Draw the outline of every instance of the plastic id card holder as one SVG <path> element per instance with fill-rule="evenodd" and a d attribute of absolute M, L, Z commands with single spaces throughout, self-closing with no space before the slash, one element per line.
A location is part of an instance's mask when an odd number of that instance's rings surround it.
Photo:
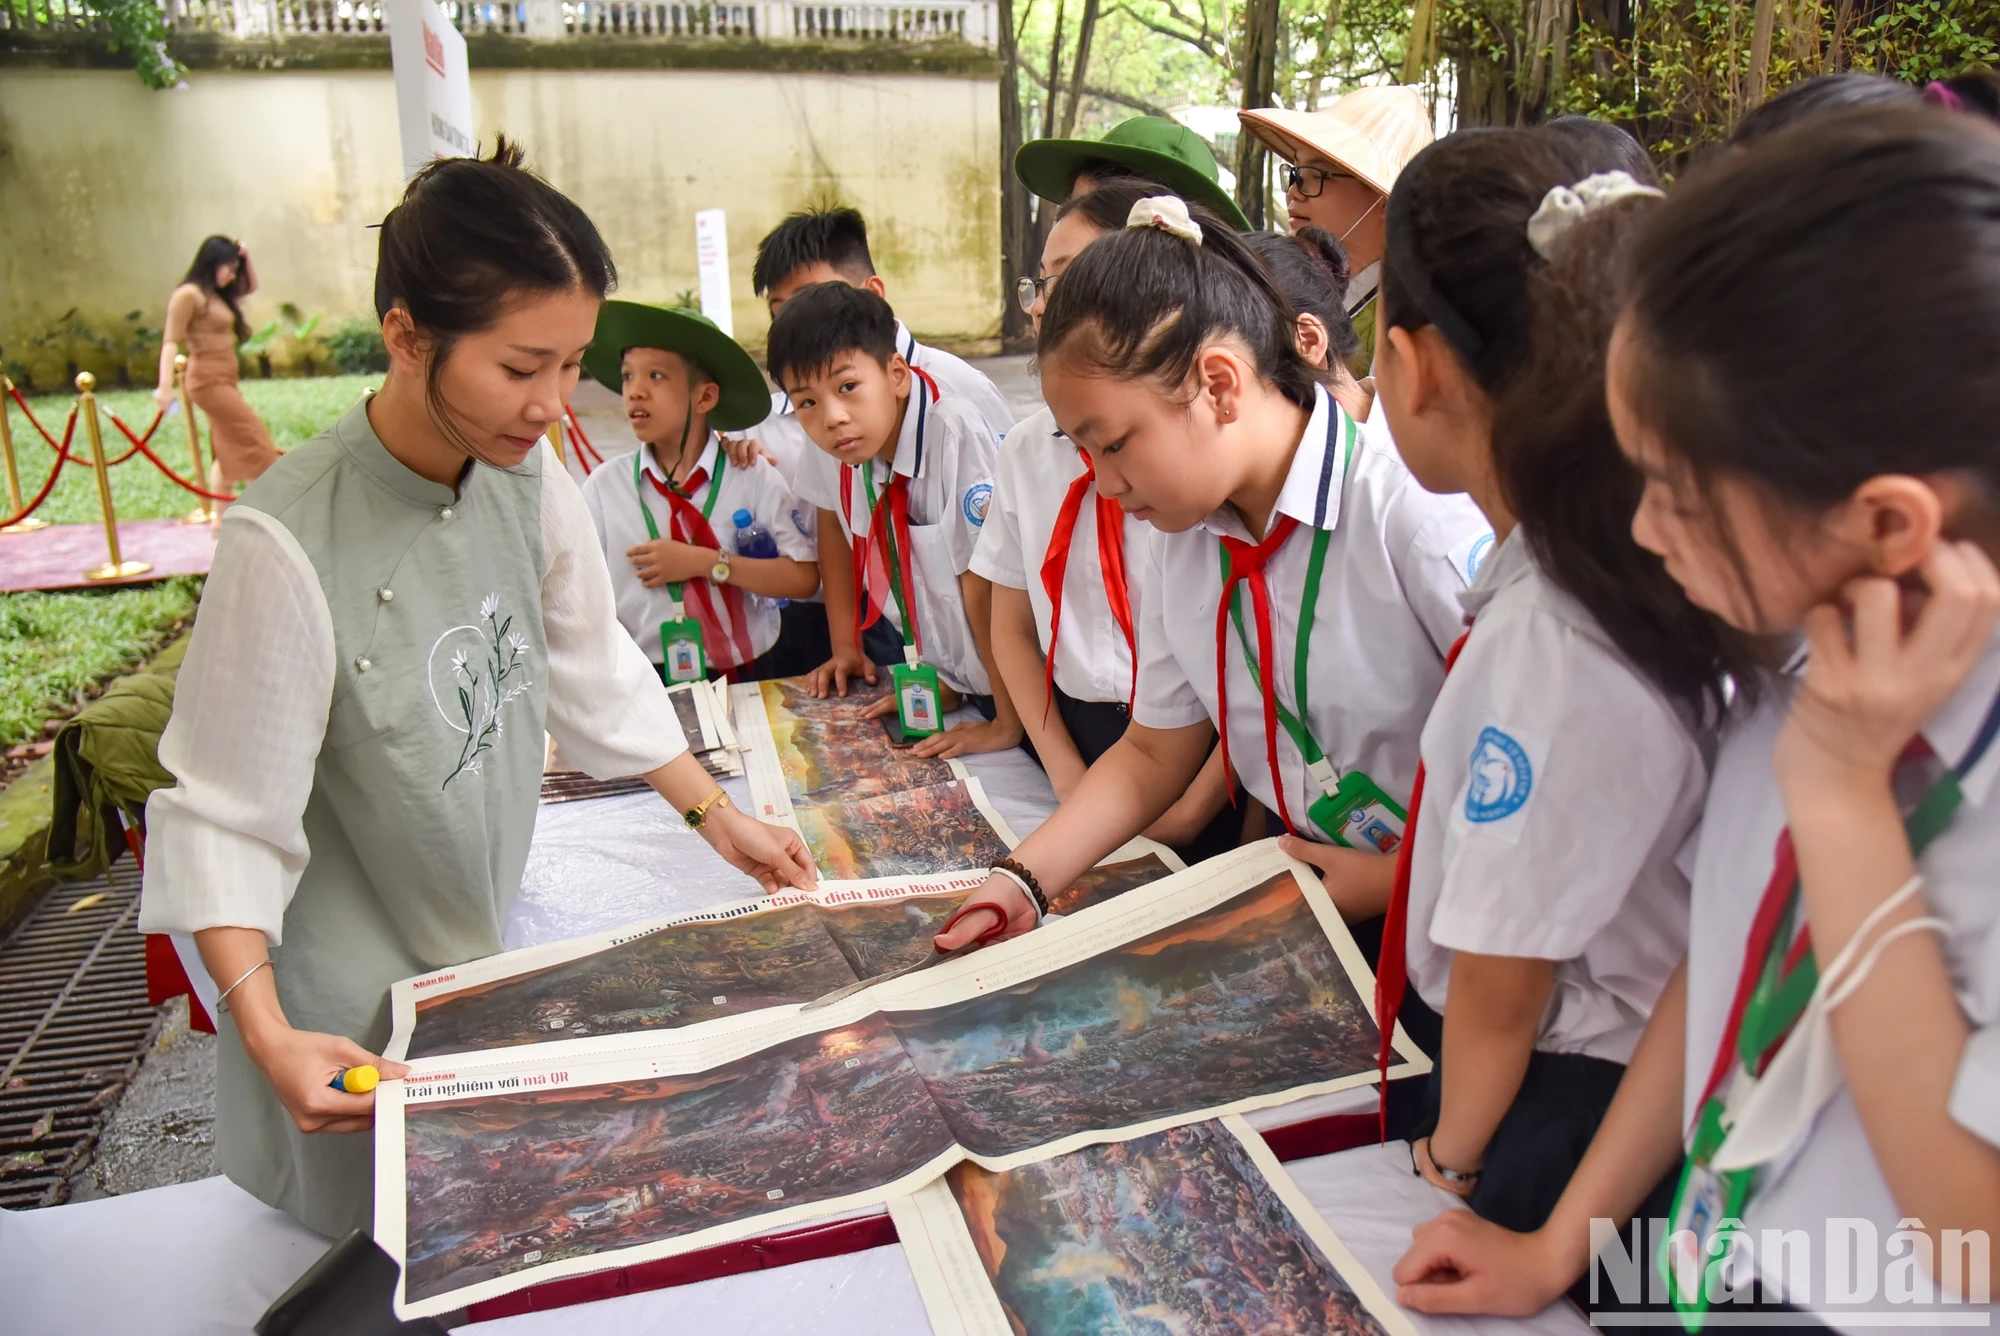
<path fill-rule="evenodd" d="M 1715 1171 L 1708 1164 L 1727 1136 L 1721 1122 L 1723 1102 L 1712 1097 L 1704 1105 L 1671 1209 L 1668 1232 L 1658 1261 L 1683 1328 L 1690 1333 L 1702 1331 L 1712 1300 L 1728 1292 L 1724 1272 L 1730 1260 L 1727 1246 L 1718 1246 L 1717 1235 L 1726 1227 L 1738 1231 L 1752 1176 L 1751 1170 Z"/>
<path fill-rule="evenodd" d="M 667 680 L 677 683 L 704 680 L 707 669 L 701 628 L 694 619 L 684 617 L 661 622 L 660 637 Z"/>
<path fill-rule="evenodd" d="M 1339 846 L 1387 854 L 1395 853 L 1403 841 L 1407 813 L 1363 773 L 1356 771 L 1342 776 L 1331 792 L 1324 792 L 1308 809 L 1308 817 Z M 1322 760 L 1312 769 L 1326 768 L 1328 778 L 1332 777 L 1330 764 Z"/>
<path fill-rule="evenodd" d="M 904 740 L 910 741 L 937 733 L 942 728 L 939 680 L 935 669 L 927 664 L 913 664 L 892 667 L 892 681 L 897 703 L 897 721 Z"/>

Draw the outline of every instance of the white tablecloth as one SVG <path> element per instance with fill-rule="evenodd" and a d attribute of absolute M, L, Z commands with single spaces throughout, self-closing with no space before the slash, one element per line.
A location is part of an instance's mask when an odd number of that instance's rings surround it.
<path fill-rule="evenodd" d="M 0 1336 L 109 1332 L 179 1336 L 243 1332 L 329 1245 L 219 1177 L 124 1196 L 30 1212 L 0 1212 Z M 722 862 L 654 794 L 545 806 L 506 940 L 510 948 L 552 941 L 756 894 L 755 884 Z M 603 1331 L 720 1336 L 806 1332 L 819 1336 L 920 1336 L 930 1330 L 901 1247 L 888 1247 L 559 1310 L 464 1327 L 480 1336 L 592 1336 Z M 1406 1247 L 1410 1228 L 1453 1201 L 1410 1175 L 1401 1143 L 1295 1163 L 1290 1169 L 1333 1228 L 1386 1288 L 1389 1268 Z M 1024 838 L 1053 810 L 1054 796 L 1037 765 L 1018 751 L 966 761 L 1002 817 Z M 1422 1331 L 1574 1336 L 1586 1326 L 1572 1310 L 1562 1305 L 1529 1322 L 1418 1319 Z M 1265 1125 L 1331 1110 L 1369 1106 L 1370 1092 L 1360 1091 L 1252 1119 Z M 732 798 L 748 803 L 742 781 L 732 781 Z"/>

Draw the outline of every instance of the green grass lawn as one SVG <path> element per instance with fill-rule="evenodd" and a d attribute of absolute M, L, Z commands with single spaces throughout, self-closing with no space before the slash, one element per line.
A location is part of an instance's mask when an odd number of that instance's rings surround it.
<path fill-rule="evenodd" d="M 0 750 L 41 737 L 46 720 L 69 711 L 81 690 L 139 664 L 192 616 L 202 582 L 197 578 L 180 578 L 119 589 L 0 595 Z M 379 376 L 246 381 L 242 390 L 281 450 L 299 444 L 329 427 Z M 185 514 L 195 501 L 140 455 L 111 470 L 114 504 L 121 519 L 168 518 Z M 96 523 L 101 518 L 91 470 L 68 465 L 38 514 L 54 523 Z M 10 404 L 10 421 L 26 496 L 31 498 L 46 478 L 55 455 Z M 189 463 L 185 421 L 178 414 L 165 420 L 149 445 L 171 466 L 186 475 Z M 147 391 L 107 391 L 98 402 L 139 432 L 151 420 L 153 407 Z M 75 396 L 36 396 L 29 400 L 36 417 L 58 438 Z M 108 422 L 104 423 L 105 447 L 111 459 L 130 447 Z M 73 449 L 87 459 L 88 442 L 79 423 Z M 209 454 L 204 422 L 204 459 Z"/>

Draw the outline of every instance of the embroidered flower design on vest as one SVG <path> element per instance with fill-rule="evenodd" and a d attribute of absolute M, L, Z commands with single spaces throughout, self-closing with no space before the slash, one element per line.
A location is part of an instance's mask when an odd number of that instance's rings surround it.
<path fill-rule="evenodd" d="M 433 646 L 431 688 L 434 701 L 452 729 L 465 735 L 456 764 L 441 786 L 445 788 L 462 774 L 479 774 L 484 756 L 503 733 L 502 709 L 532 686 L 527 673 L 527 637 L 512 630 L 512 615 L 502 615 L 497 593 L 482 599 L 479 624 L 453 627 L 442 634 Z M 448 639 L 470 635 L 478 647 L 478 656 L 462 644 L 454 649 L 449 660 L 449 680 L 455 692 L 455 710 L 440 697 L 435 664 L 438 652 Z"/>

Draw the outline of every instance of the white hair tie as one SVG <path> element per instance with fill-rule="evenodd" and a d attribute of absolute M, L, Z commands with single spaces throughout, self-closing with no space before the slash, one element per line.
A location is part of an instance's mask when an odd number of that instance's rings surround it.
<path fill-rule="evenodd" d="M 1157 228 L 1199 247 L 1203 239 L 1202 228 L 1190 218 L 1187 204 L 1177 196 L 1163 195 L 1140 199 L 1131 207 L 1126 224 L 1128 229 Z"/>
<path fill-rule="evenodd" d="M 1624 199 L 1637 196 L 1664 198 L 1664 191 L 1639 182 L 1626 172 L 1620 170 L 1595 174 L 1571 186 L 1558 186 L 1550 189 L 1526 227 L 1531 246 L 1545 259 L 1549 258 L 1557 243 L 1576 224 L 1600 209 Z"/>

